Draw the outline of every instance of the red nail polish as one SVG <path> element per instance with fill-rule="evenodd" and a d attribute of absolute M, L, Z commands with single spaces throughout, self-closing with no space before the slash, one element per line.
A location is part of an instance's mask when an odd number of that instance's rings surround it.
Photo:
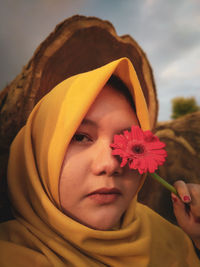
<path fill-rule="evenodd" d="M 184 196 L 183 199 L 183 201 L 188 202 L 192 201 L 190 200 L 192 199 L 188 196 Z"/>
<path fill-rule="evenodd" d="M 177 202 L 177 198 L 176 198 L 172 196 L 172 200 L 174 203 Z"/>

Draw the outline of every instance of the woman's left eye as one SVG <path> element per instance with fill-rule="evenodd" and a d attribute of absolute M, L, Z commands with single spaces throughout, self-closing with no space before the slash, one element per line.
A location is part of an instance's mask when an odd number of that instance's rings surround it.
<path fill-rule="evenodd" d="M 72 139 L 72 141 L 78 142 L 81 143 L 91 142 L 92 140 L 90 137 L 85 134 L 78 133 L 74 135 Z"/>

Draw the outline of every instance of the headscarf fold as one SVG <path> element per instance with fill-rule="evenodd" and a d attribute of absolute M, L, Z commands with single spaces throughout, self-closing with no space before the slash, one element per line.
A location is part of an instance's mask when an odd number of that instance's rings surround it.
<path fill-rule="evenodd" d="M 136 107 L 136 114 L 142 130 L 148 130 L 150 126 L 147 107 L 140 84 L 133 66 L 127 58 L 122 58 L 95 70 L 74 76 L 60 83 L 37 104 L 30 115 L 25 126 L 20 131 L 11 146 L 8 170 L 8 187 L 14 215 L 16 219 L 0 225 L 0 266 L 57 266 L 120 266 L 135 266 L 139 267 L 150 266 L 154 267 L 159 266 L 189 266 L 194 267 L 200 265 L 190 240 L 178 227 L 172 225 L 150 209 L 138 203 L 135 196 L 124 215 L 120 229 L 105 231 L 95 230 L 83 225 L 69 217 L 62 212 L 59 200 L 59 177 L 62 164 L 69 142 L 94 101 L 111 76 L 116 75 L 128 86 Z"/>

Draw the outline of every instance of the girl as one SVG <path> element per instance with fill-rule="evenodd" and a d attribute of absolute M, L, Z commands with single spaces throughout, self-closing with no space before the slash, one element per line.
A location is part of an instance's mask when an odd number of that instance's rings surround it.
<path fill-rule="evenodd" d="M 200 263 L 195 253 L 193 245 L 188 235 L 192 238 L 197 247 L 200 248 L 200 225 L 197 220 L 199 207 L 199 187 L 195 185 L 187 185 L 179 181 L 176 186 L 181 198 L 187 196 L 192 198 L 190 214 L 186 216 L 184 205 L 180 199 L 173 194 L 175 212 L 180 223 L 184 222 L 183 227 L 187 235 L 178 227 L 171 224 L 147 207 L 137 202 L 137 194 L 145 179 L 145 175 L 141 175 L 136 171 L 130 170 L 127 166 L 120 168 L 120 159 L 112 155 L 111 143 L 115 134 L 119 134 L 133 125 L 139 125 L 144 131 L 149 129 L 148 110 L 145 101 L 137 76 L 131 63 L 128 59 L 122 58 L 95 70 L 74 76 L 64 81 L 57 86 L 38 103 L 32 112 L 26 124 L 17 135 L 11 147 L 8 171 L 8 186 L 14 215 L 16 219 L 0 225 L 0 266 L 122 266 L 167 266 L 200 266 Z"/>

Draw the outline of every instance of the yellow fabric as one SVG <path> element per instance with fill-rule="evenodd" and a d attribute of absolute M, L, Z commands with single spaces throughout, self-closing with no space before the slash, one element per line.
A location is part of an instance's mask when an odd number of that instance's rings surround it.
<path fill-rule="evenodd" d="M 8 169 L 8 183 L 11 201 L 16 219 L 0 224 L 0 266 L 27 266 L 57 266 L 76 266 L 80 267 L 97 266 L 134 266 L 139 267 L 150 266 L 154 267 L 187 266 L 195 267 L 200 265 L 199 261 L 196 256 L 191 242 L 181 229 L 172 225 L 148 208 L 138 203 L 135 196 L 124 216 L 120 228 L 109 231 L 101 231 L 92 229 L 78 223 L 61 212 L 58 191 L 59 176 L 61 167 L 67 147 L 73 135 L 89 108 L 112 74 L 119 76 L 130 89 L 136 105 L 137 116 L 141 126 L 144 130 L 149 129 L 148 109 L 135 71 L 130 61 L 126 58 L 122 58 L 95 70 L 72 77 L 64 81 L 57 86 L 36 105 L 29 118 L 26 125 L 20 131 L 12 144 Z"/>

